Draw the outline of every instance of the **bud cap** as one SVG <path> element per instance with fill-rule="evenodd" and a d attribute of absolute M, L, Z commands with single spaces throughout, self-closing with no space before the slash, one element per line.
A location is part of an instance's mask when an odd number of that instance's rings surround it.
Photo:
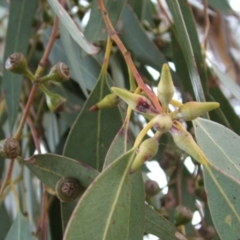
<path fill-rule="evenodd" d="M 175 88 L 174 90 L 174 85 L 172 79 L 170 70 L 168 65 L 166 64 L 164 64 L 162 68 L 160 79 L 157 89 L 158 93 L 158 98 L 164 110 L 167 111 L 168 106 L 174 94 Z"/>
<path fill-rule="evenodd" d="M 158 141 L 154 138 L 149 138 L 145 140 L 141 143 L 141 144 L 136 154 L 136 156 L 134 160 L 133 161 L 130 172 L 132 173 L 141 167 L 145 161 L 152 159 L 157 153 L 158 149 Z"/>
<path fill-rule="evenodd" d="M 155 115 L 159 112 L 152 106 L 152 104 L 147 98 L 143 96 L 138 94 L 132 93 L 124 89 L 113 87 L 112 86 L 112 91 L 117 95 L 124 101 L 135 111 L 144 114 L 148 114 Z"/>

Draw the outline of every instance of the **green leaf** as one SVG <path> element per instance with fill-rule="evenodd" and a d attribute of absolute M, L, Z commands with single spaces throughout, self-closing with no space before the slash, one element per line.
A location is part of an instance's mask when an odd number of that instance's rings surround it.
<path fill-rule="evenodd" d="M 61 216 L 62 226 L 63 232 L 65 231 L 66 227 L 75 207 L 76 207 L 77 203 L 78 202 L 75 201 L 71 202 L 67 202 L 69 203 L 61 202 Z"/>
<path fill-rule="evenodd" d="M 34 0 L 30 1 L 26 0 L 21 1 L 20 5 L 18 0 L 12 0 L 10 6 L 10 10 L 9 14 L 7 35 L 5 40 L 4 61 L 5 64 L 7 58 L 14 52 L 20 52 L 26 56 L 30 36 L 31 32 L 31 27 L 38 1 Z M 19 107 L 19 101 L 22 83 L 22 76 L 12 73 L 8 71 L 4 67 L 3 74 L 3 93 L 4 91 L 7 106 L 10 128 L 11 130 L 16 118 Z"/>
<path fill-rule="evenodd" d="M 49 58 L 52 64 L 54 64 L 57 62 L 61 61 L 68 65 L 70 68 L 71 77 L 79 84 L 83 81 L 88 89 L 91 90 L 93 89 L 95 85 L 101 69 L 100 64 L 90 55 L 86 56 L 83 50 L 79 48 L 79 46 L 73 41 L 71 41 L 72 46 L 67 46 L 65 45 L 69 43 L 64 40 L 65 38 L 64 37 L 60 39 L 56 39 L 51 52 Z M 49 38 L 51 29 L 50 28 L 45 31 L 44 32 L 42 36 L 44 45 L 46 48 Z M 71 56 L 68 51 L 64 51 L 65 48 L 71 48 L 75 52 L 74 57 L 76 62 L 74 62 L 70 61 Z M 77 61 L 77 67 L 75 66 Z M 71 65 L 74 64 L 73 66 Z"/>
<path fill-rule="evenodd" d="M 225 14 L 231 14 L 232 10 L 229 4 L 228 0 L 208 0 L 208 2 L 209 6 L 210 6 L 220 11 Z"/>
<path fill-rule="evenodd" d="M 144 208 L 145 194 L 141 170 L 136 171 L 138 172 L 133 173 L 130 177 L 131 188 L 130 211 L 129 229 L 128 238 L 125 239 L 127 240 L 138 239 L 142 239 L 142 234 L 144 230 Z"/>
<path fill-rule="evenodd" d="M 222 72 L 218 67 L 216 64 L 212 63 L 212 66 L 214 71 L 218 78 L 224 85 L 232 94 L 234 96 L 240 101 L 240 88 L 227 74 Z"/>
<path fill-rule="evenodd" d="M 4 0 L 0 0 L 0 6 L 5 7 L 3 8 L 8 8 L 9 7 L 9 3 L 8 2 Z"/>
<path fill-rule="evenodd" d="M 85 82 L 82 76 L 81 70 L 79 67 L 77 56 L 78 55 L 80 50 L 78 49 L 76 45 L 72 40 L 66 28 L 60 22 L 60 29 L 61 39 L 66 53 L 71 67 L 71 71 L 73 71 L 75 76 L 77 76 L 77 78 L 75 78 L 78 82 L 80 87 L 82 90 L 85 96 L 88 96 L 87 89 Z"/>
<path fill-rule="evenodd" d="M 60 85 L 56 85 L 56 86 L 53 91 L 63 96 L 67 101 L 64 108 L 64 111 L 60 112 L 61 118 L 67 123 L 68 127 L 71 127 L 75 121 L 84 103 L 83 99 L 82 99 L 77 95 L 77 91 L 73 91 L 77 89 L 73 89 L 74 87 L 76 88 L 72 81 L 67 81 L 65 84 L 65 82 Z M 80 90 L 78 88 L 79 92 L 80 94 Z"/>
<path fill-rule="evenodd" d="M 205 97 L 203 91 L 200 79 L 196 65 L 196 62 L 189 36 L 187 30 L 184 20 L 183 14 L 181 11 L 180 4 L 179 6 L 179 1 L 175 0 L 167 0 L 168 5 L 173 17 L 174 22 L 179 41 L 180 44 L 185 57 L 185 59 L 190 77 L 192 84 L 193 90 L 197 101 L 205 101 Z"/>
<path fill-rule="evenodd" d="M 129 6 L 127 4 L 124 8 L 120 18 L 122 23 L 122 27 L 121 31 L 124 34 L 119 35 L 125 46 L 128 50 L 133 55 L 133 59 L 135 58 L 143 64 L 148 65 L 154 68 L 159 71 L 161 71 L 161 66 L 167 61 L 163 55 L 157 48 L 151 40 L 149 39 L 144 30 L 141 26 L 140 23 Z"/>
<path fill-rule="evenodd" d="M 78 28 L 69 15 L 59 2 L 56 0 L 48 0 L 49 3 L 51 7 L 55 13 L 59 18 L 61 22 L 67 30 L 71 36 L 76 42 L 86 53 L 91 54 L 96 54 L 99 50 L 99 48 L 93 45 L 89 42 L 87 40 L 84 36 L 82 32 L 80 32 L 79 28 Z"/>
<path fill-rule="evenodd" d="M 187 240 L 187 238 L 181 233 L 178 230 L 175 226 L 159 214 L 148 206 L 146 204 L 145 207 L 145 232 L 148 233 L 152 234 L 161 238 L 161 239 L 168 240 Z"/>
<path fill-rule="evenodd" d="M 33 234 L 33 230 L 29 222 L 28 223 L 24 217 L 23 217 L 21 213 L 18 213 L 16 218 L 13 223 L 13 224 L 10 229 L 5 239 L 6 240 L 24 240 L 34 240 Z"/>
<path fill-rule="evenodd" d="M 239 127 L 240 121 L 239 117 L 234 110 L 233 107 L 229 101 L 226 97 L 222 92 L 219 86 L 214 86 L 209 89 L 210 93 L 213 98 L 207 98 L 207 101 L 215 101 L 220 103 L 220 108 L 215 110 L 216 111 L 211 111 L 209 115 L 210 115 L 211 119 L 212 120 L 227 127 L 228 128 L 232 129 L 235 133 L 240 134 L 240 129 Z"/>
<path fill-rule="evenodd" d="M 82 186 L 88 187 L 91 182 L 95 179 L 98 174 L 98 172 L 86 165 L 78 161 L 65 157 L 59 155 L 51 154 L 41 154 L 33 156 L 28 160 L 24 160 L 23 162 L 31 171 L 34 174 L 44 183 L 53 189 L 55 189 L 56 184 L 59 179 L 63 177 L 71 177 L 75 178 L 79 180 Z"/>
<path fill-rule="evenodd" d="M 194 97 L 191 81 L 188 71 L 187 66 L 185 61 L 183 52 L 179 43 L 175 29 L 172 26 L 171 34 L 172 52 L 174 64 L 175 64 L 176 72 L 180 78 L 181 82 L 182 86 L 183 84 L 184 91 L 182 91 L 183 97 L 185 97 L 184 95 L 189 93 Z"/>
<path fill-rule="evenodd" d="M 79 160 L 100 171 L 103 165 L 105 156 L 110 145 L 117 132 L 122 124 L 121 116 L 118 108 L 106 109 L 94 112 L 89 112 L 90 107 L 91 107 L 101 100 L 104 96 L 110 93 L 109 87 L 106 81 L 107 81 L 106 77 L 101 77 L 98 81 L 94 89 L 85 103 L 77 119 L 72 127 L 65 145 L 64 151 L 64 155 L 74 159 Z"/>
<path fill-rule="evenodd" d="M 240 183 L 240 168 L 239 161 L 240 149 L 239 147 L 240 137 L 236 134 L 227 128 L 217 123 L 207 120 L 201 118 L 197 118 L 197 119 L 193 121 L 197 141 L 206 156 L 212 165 L 218 168 L 228 175 L 230 176 Z"/>
<path fill-rule="evenodd" d="M 208 86 L 207 71 L 205 60 L 203 57 L 202 52 L 202 48 L 200 43 L 194 17 L 193 15 L 191 6 L 184 1 L 185 0 L 180 0 L 179 3 L 184 21 L 185 25 L 186 25 L 187 33 L 189 37 L 193 52 L 196 62 L 197 66 L 197 70 L 199 74 L 200 79 L 203 89 L 204 93 L 207 94 L 208 92 Z M 185 53 L 183 50 L 183 54 Z"/>
<path fill-rule="evenodd" d="M 158 15 L 157 13 L 156 6 L 152 1 L 143 1 L 142 18 L 139 20 L 143 21 L 147 21 L 147 24 L 150 24 L 150 27 L 155 28 L 156 26 L 155 22 L 154 21 L 154 17 Z"/>
<path fill-rule="evenodd" d="M 132 146 L 129 139 L 130 136 L 128 127 L 129 125 L 129 121 L 124 121 L 123 125 L 122 125 L 114 139 L 107 153 L 104 164 L 103 168 L 105 168 L 120 156 L 128 151 Z"/>
<path fill-rule="evenodd" d="M 87 25 L 84 33 L 88 39 L 92 42 L 103 41 L 101 40 L 106 40 L 108 35 L 108 31 L 106 27 L 105 23 L 103 19 L 102 14 L 98 6 L 98 0 L 94 0 L 93 2 L 92 0 L 92 5 L 90 18 Z M 119 19 L 119 17 L 126 0 L 122 0 L 114 1 L 106 0 L 108 1 L 104 1 L 105 3 L 106 8 L 108 12 L 108 15 L 113 26 L 115 27 Z"/>
<path fill-rule="evenodd" d="M 131 188 L 129 171 L 136 149 L 132 149 L 111 164 L 101 173 L 99 175 L 86 191 L 78 203 L 67 226 L 64 237 L 65 240 L 79 239 L 80 235 L 82 240 L 92 240 L 107 239 L 111 240 L 113 239 L 118 240 L 127 239 L 129 229 L 130 209 L 130 200 L 131 202 L 130 194 Z"/>
<path fill-rule="evenodd" d="M 204 166 L 204 181 L 207 192 L 209 205 L 213 220 L 215 226 L 219 235 L 223 239 L 237 239 L 240 235 L 240 231 L 239 227 L 240 221 L 240 206 L 238 202 L 240 194 L 240 173 L 239 156 L 239 144 L 240 137 L 230 130 L 216 123 L 203 119 L 199 118 L 193 121 L 197 140 L 201 148 L 211 164 Z"/>
<path fill-rule="evenodd" d="M 0 223 L 1 221 L 0 228 L 0 239 L 5 239 L 6 236 L 11 226 L 11 220 L 9 215 L 3 202 L 2 202 L 0 206 Z"/>
<path fill-rule="evenodd" d="M 146 3 L 146 1 L 142 0 L 128 0 L 128 4 L 130 5 L 134 12 L 137 16 L 140 21 L 142 20 L 142 18 L 144 7 L 144 3 Z"/>
<path fill-rule="evenodd" d="M 144 227 L 144 201 L 145 195 L 141 170 L 140 170 L 130 176 L 131 193 L 130 214 L 130 219 L 128 236 L 126 239 L 142 239 L 142 234 Z M 105 168 L 119 157 L 128 151 L 132 145 L 130 139 L 131 141 L 131 135 L 130 137 L 128 126 L 129 122 L 125 120 L 122 126 L 115 137 L 109 149 L 105 159 L 104 168 Z"/>
<path fill-rule="evenodd" d="M 239 226 L 240 222 L 240 207 L 239 203 L 240 189 L 240 185 L 227 176 L 223 174 L 217 170 L 212 166 L 208 169 L 204 168 L 204 180 L 205 186 L 207 193 L 209 206 L 213 221 L 216 229 L 221 239 L 238 239 L 240 235 L 240 230 Z"/>

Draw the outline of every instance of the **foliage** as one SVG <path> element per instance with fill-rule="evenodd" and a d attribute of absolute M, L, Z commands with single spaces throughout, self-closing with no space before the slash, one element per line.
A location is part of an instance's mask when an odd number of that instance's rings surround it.
<path fill-rule="evenodd" d="M 240 202 L 239 120 L 235 107 L 240 98 L 238 66 L 235 55 L 231 55 L 233 48 L 239 54 L 231 29 L 231 22 L 223 17 L 231 16 L 234 21 L 239 21 L 226 0 L 203 1 L 203 5 L 195 5 L 184 0 L 149 1 L 135 0 L 106 1 L 102 0 L 84 1 L 73 0 L 23 1 L 12 0 L 9 4 L 0 0 L 1 28 L 1 43 L 4 47 L 4 54 L 1 59 L 2 65 L 0 111 L 0 155 L 0 220 L 0 239 L 75 239 L 92 240 L 107 239 L 128 240 L 146 239 L 151 234 L 165 240 L 204 239 L 240 239 Z M 156 179 L 150 179 L 148 161 L 154 161 L 164 170 Z M 200 219 L 198 225 L 192 221 L 194 214 L 199 213 Z M 159 187 L 158 182 L 167 177 L 167 185 Z M 193 167 L 193 171 L 189 170 L 189 160 Z M 226 94 L 224 87 L 231 94 Z M 222 64 L 215 64 L 216 60 Z"/>

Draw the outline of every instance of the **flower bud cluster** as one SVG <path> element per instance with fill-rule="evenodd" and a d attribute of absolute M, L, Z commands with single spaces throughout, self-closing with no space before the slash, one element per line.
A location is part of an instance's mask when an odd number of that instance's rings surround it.
<path fill-rule="evenodd" d="M 0 154 L 4 157 L 11 159 L 13 159 L 17 157 L 19 155 L 20 151 L 20 146 L 18 140 L 12 137 L 10 137 L 0 141 Z"/>
<path fill-rule="evenodd" d="M 190 121 L 205 114 L 209 111 L 213 110 L 219 107 L 219 103 L 215 102 L 188 102 L 184 104 L 172 100 L 175 90 L 170 70 L 167 64 L 164 64 L 162 68 L 160 79 L 157 89 L 157 97 L 162 107 L 162 111 L 158 110 L 153 106 L 151 101 L 145 96 L 141 94 L 133 93 L 124 89 L 113 87 L 111 89 L 115 95 L 111 98 L 107 96 L 89 110 L 98 109 L 102 109 L 106 107 L 111 107 L 116 105 L 115 96 L 117 96 L 127 103 L 134 111 L 144 115 L 150 120 L 148 126 L 156 131 L 160 135 L 167 132 L 171 134 L 176 145 L 191 156 L 201 164 L 206 164 L 206 158 L 201 150 L 193 139 L 191 134 L 183 127 L 179 121 Z M 156 155 L 158 148 L 158 141 L 154 138 L 150 138 L 144 141 L 143 141 L 139 148 L 131 168 L 131 172 L 133 172 L 140 168 L 144 162 L 151 159 Z M 177 110 L 171 112 L 169 109 L 169 103 L 177 106 Z"/>

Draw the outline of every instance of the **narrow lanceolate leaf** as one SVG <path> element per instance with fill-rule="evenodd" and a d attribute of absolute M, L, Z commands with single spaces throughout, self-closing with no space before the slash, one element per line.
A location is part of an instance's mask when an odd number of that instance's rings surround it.
<path fill-rule="evenodd" d="M 205 101 L 205 97 L 203 91 L 200 79 L 196 65 L 195 57 L 194 56 L 192 46 L 190 40 L 184 20 L 180 7 L 179 2 L 176 0 L 167 0 L 168 5 L 170 10 L 172 14 L 175 25 L 176 31 L 178 36 L 179 42 L 183 51 L 186 63 L 189 73 L 192 84 L 193 90 L 197 101 Z"/>
<path fill-rule="evenodd" d="M 74 72 L 74 76 L 76 76 L 75 80 L 79 83 L 79 85 L 83 92 L 86 97 L 88 96 L 86 85 L 84 79 L 83 80 L 81 69 L 79 68 L 79 64 L 77 56 L 81 53 L 80 52 L 79 50 L 77 53 L 75 44 L 72 40 L 67 30 L 63 25 L 64 24 L 60 24 L 60 27 L 61 39 L 70 64 L 71 68 L 71 75 L 73 71 Z"/>
<path fill-rule="evenodd" d="M 64 155 L 69 157 L 80 161 L 85 163 L 90 166 L 100 171 L 102 168 L 107 151 L 111 143 L 122 124 L 121 116 L 119 111 L 117 107 L 115 108 L 93 112 L 89 112 L 89 109 L 98 102 L 105 96 L 110 93 L 109 86 L 108 86 L 106 77 L 101 77 L 87 100 L 73 126 L 72 127 L 65 145 Z"/>
<path fill-rule="evenodd" d="M 211 164 L 204 165 L 204 182 L 207 192 L 209 205 L 214 224 L 221 239 L 237 239 L 240 235 L 240 231 L 239 227 L 240 221 L 240 207 L 239 203 L 240 189 L 240 184 L 239 145 L 240 137 L 230 130 L 216 123 L 200 118 L 194 121 L 194 125 L 197 141 Z"/>
<path fill-rule="evenodd" d="M 226 174 L 230 176 L 237 182 L 240 184 L 240 167 L 239 163 L 240 149 L 239 147 L 240 137 L 236 134 L 227 128 L 217 123 L 207 120 L 200 118 L 193 121 L 196 135 L 197 141 L 210 163 L 215 167 L 219 169 Z"/>
<path fill-rule="evenodd" d="M 78 240 L 80 235 L 82 240 L 118 240 L 127 239 L 129 228 L 130 211 L 130 202 L 131 200 L 130 195 L 131 187 L 129 183 L 129 169 L 136 149 L 132 149 L 108 166 L 95 180 L 89 187 L 79 201 L 74 211 L 66 229 L 64 237 L 65 240 Z"/>
<path fill-rule="evenodd" d="M 96 54 L 99 50 L 99 48 L 93 45 L 89 42 L 87 40 L 83 34 L 79 29 L 66 11 L 62 6 L 57 0 L 48 0 L 49 3 L 55 13 L 59 18 L 61 22 L 65 27 L 68 31 L 71 36 L 79 45 L 86 53 L 91 54 Z"/>
<path fill-rule="evenodd" d="M 79 180 L 82 186 L 87 187 L 95 179 L 98 174 L 98 172 L 90 167 L 78 161 L 65 157 L 59 155 L 51 154 L 39 154 L 41 155 L 36 155 L 32 157 L 28 160 L 24 160 L 23 162 L 31 171 L 33 173 L 44 183 L 53 189 L 55 189 L 56 184 L 59 179 L 63 177 L 71 177 L 75 178 Z"/>
<path fill-rule="evenodd" d="M 145 196 L 141 171 L 138 171 L 132 175 L 127 179 L 131 182 L 126 183 L 131 185 L 131 190 L 130 194 L 131 196 L 130 215 L 128 237 L 127 235 L 126 240 L 136 239 L 141 239 L 144 227 L 144 198 Z M 119 157 L 125 153 L 130 149 L 132 145 L 131 142 L 131 138 L 128 127 L 129 122 L 126 119 L 115 137 L 108 151 L 105 159 L 104 168 L 105 168 Z"/>
<path fill-rule="evenodd" d="M 168 240 L 187 240 L 187 238 L 181 233 L 178 230 L 175 226 L 159 214 L 148 206 L 146 204 L 145 207 L 145 232 L 157 236 L 161 239 Z"/>
<path fill-rule="evenodd" d="M 131 142 L 131 138 L 128 127 L 129 123 L 130 122 L 125 120 L 123 124 L 117 133 L 111 145 L 108 150 L 105 160 L 103 168 L 105 168 L 115 160 L 123 154 L 127 152 L 132 146 Z"/>
<path fill-rule="evenodd" d="M 23 240 L 21 239 L 28 240 L 33 240 L 35 239 L 33 235 L 33 230 L 29 222 L 28 223 L 24 217 L 23 217 L 21 213 L 18 213 L 16 218 L 13 223 L 13 224 L 10 229 L 5 239 L 6 240 Z"/>
<path fill-rule="evenodd" d="M 209 206 L 211 215 L 216 229 L 221 239 L 238 239 L 240 235 L 240 227 L 239 229 L 240 221 L 240 206 L 239 202 L 240 198 L 240 184 L 236 182 L 232 179 L 217 170 L 213 166 L 209 166 L 209 168 L 205 168 L 208 166 L 204 166 L 204 182 L 207 193 Z"/>
<path fill-rule="evenodd" d="M 0 207 L 0 223 L 1 221 L 0 228 L 0 239 L 5 239 L 6 236 L 11 226 L 12 222 L 12 221 L 7 210 L 5 206 L 6 205 L 2 203 Z"/>
<path fill-rule="evenodd" d="M 29 1 L 25 0 L 21 1 L 20 5 L 18 0 L 12 0 L 10 6 L 10 10 L 9 14 L 7 35 L 5 40 L 4 61 L 4 65 L 6 60 L 12 53 L 16 52 L 20 52 L 26 55 L 29 42 L 29 38 L 31 33 L 31 26 L 37 5 L 38 1 L 36 0 Z M 3 93 L 4 91 L 7 106 L 10 129 L 14 122 L 19 108 L 19 101 L 21 89 L 22 81 L 22 76 L 17 74 L 12 73 L 8 71 L 4 67 L 3 76 Z"/>
<path fill-rule="evenodd" d="M 134 14 L 134 13 L 128 5 L 126 5 L 123 10 L 120 18 L 122 25 L 121 33 L 119 36 L 128 50 L 132 53 L 135 58 L 143 64 L 149 65 L 157 70 L 161 71 L 162 64 L 166 62 L 164 55 L 160 52 L 154 44 L 148 37 L 145 32 L 140 23 Z M 148 51 L 145 50 L 148 49 Z"/>
<path fill-rule="evenodd" d="M 201 44 L 200 44 L 198 35 L 197 28 L 191 6 L 183 0 L 179 0 L 181 1 L 178 1 L 186 27 L 189 37 L 192 47 L 194 56 L 196 61 L 197 67 L 202 85 L 205 94 L 209 93 L 208 92 L 208 86 L 207 71 L 206 73 L 207 68 L 205 60 L 202 53 L 202 49 Z M 185 81 L 184 78 L 183 81 Z"/>
<path fill-rule="evenodd" d="M 102 16 L 102 14 L 98 6 L 98 0 L 94 0 L 96 1 L 92 1 L 92 5 L 90 18 L 84 33 L 89 40 L 89 41 L 94 42 L 105 40 L 106 40 L 108 35 L 108 31 Z M 113 26 L 115 27 L 119 19 L 119 17 L 126 0 L 122 0 L 114 1 L 106 0 L 108 1 L 104 1 L 108 12 L 108 15 Z"/>
<path fill-rule="evenodd" d="M 224 85 L 232 94 L 234 96 L 240 101 L 240 89 L 239 85 L 232 80 L 229 76 L 229 75 L 221 71 L 216 64 L 212 63 L 212 66 L 214 71 L 218 78 Z"/>
<path fill-rule="evenodd" d="M 209 6 L 213 7 L 213 8 L 221 11 L 222 13 L 227 14 L 231 14 L 232 10 L 229 4 L 228 0 L 208 0 L 208 2 Z"/>

